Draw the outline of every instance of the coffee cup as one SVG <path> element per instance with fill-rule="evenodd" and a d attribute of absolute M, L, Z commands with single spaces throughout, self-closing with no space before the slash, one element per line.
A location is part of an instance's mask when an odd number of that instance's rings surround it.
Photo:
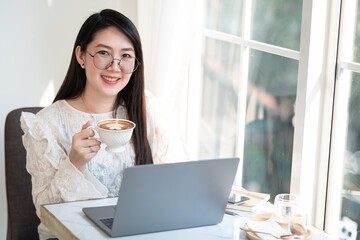
<path fill-rule="evenodd" d="M 95 126 L 89 127 L 99 134 L 99 141 L 107 145 L 105 149 L 109 152 L 121 152 L 125 149 L 124 146 L 128 143 L 132 136 L 133 130 L 136 126 L 134 122 L 124 119 L 107 119 L 96 122 Z"/>

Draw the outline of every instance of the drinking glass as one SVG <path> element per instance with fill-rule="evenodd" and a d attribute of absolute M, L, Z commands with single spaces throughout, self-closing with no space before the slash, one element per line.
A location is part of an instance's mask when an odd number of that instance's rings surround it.
<path fill-rule="evenodd" d="M 306 213 L 300 210 L 297 210 L 294 214 L 291 219 L 291 232 L 294 236 L 294 239 L 303 239 L 306 237 L 307 233 L 307 217 Z"/>
<path fill-rule="evenodd" d="M 274 204 L 276 213 L 277 219 L 280 224 L 286 224 L 287 226 L 288 231 L 291 232 L 291 220 L 298 209 L 298 199 L 295 195 L 289 194 L 278 194 L 275 198 Z"/>

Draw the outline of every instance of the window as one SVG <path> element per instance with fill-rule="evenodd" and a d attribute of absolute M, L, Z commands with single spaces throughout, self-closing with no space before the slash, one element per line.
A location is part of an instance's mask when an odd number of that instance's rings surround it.
<path fill-rule="evenodd" d="M 242 176 L 238 177 L 238 183 L 250 190 L 271 193 L 272 200 L 279 193 L 290 192 L 290 187 L 294 130 L 293 121 L 297 87 L 298 66 L 302 9 L 302 1 L 295 0 L 287 1 L 277 0 L 235 1 L 207 0 L 204 4 L 204 9 L 199 52 L 200 72 L 200 110 L 197 117 L 198 133 L 191 133 L 193 138 L 197 138 L 196 153 L 199 159 L 219 157 L 241 156 L 243 166 Z"/>

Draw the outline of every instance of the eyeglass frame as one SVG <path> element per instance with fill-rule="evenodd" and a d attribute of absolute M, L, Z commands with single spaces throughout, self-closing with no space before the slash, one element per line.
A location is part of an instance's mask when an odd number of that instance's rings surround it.
<path fill-rule="evenodd" d="M 136 60 L 135 61 L 136 66 L 135 64 L 136 69 L 131 72 L 123 72 L 120 65 L 121 61 L 124 57 L 120 58 L 121 59 L 114 58 L 112 54 L 108 53 L 110 57 L 111 56 L 112 57 L 112 61 L 111 61 L 109 66 L 106 68 L 101 68 L 97 67 L 94 61 L 94 58 L 96 54 L 100 53 L 100 51 L 97 52 L 93 55 L 89 52 L 86 49 L 86 51 L 93 59 L 93 63 L 96 68 L 101 70 L 105 70 L 109 68 L 113 65 L 113 64 L 116 59 L 119 63 L 118 64 L 120 71 L 126 74 L 130 74 L 136 71 L 141 64 L 141 63 L 136 57 L 132 57 Z"/>

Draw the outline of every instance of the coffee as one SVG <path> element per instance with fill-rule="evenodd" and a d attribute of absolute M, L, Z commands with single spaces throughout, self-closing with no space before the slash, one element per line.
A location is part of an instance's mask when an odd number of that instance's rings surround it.
<path fill-rule="evenodd" d="M 108 120 L 102 121 L 98 123 L 98 127 L 103 128 L 101 129 L 112 130 L 124 130 L 131 129 L 134 127 L 133 123 L 127 121 L 116 119 L 110 119 L 112 120 Z"/>
<path fill-rule="evenodd" d="M 88 126 L 91 128 L 97 133 L 99 137 L 98 140 L 107 145 L 105 149 L 109 152 L 119 152 L 124 151 L 124 147 L 130 140 L 132 136 L 133 130 L 136 126 L 136 124 L 129 120 L 123 119 L 106 119 L 96 123 L 95 126 Z"/>

